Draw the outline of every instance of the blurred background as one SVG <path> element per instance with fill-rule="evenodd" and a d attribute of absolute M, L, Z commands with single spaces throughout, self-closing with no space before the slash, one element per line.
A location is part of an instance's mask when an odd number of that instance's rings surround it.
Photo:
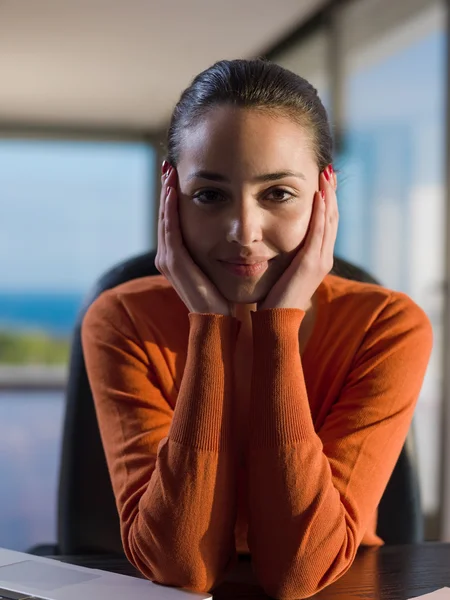
<path fill-rule="evenodd" d="M 309 79 L 317 88 L 330 114 L 336 145 L 335 165 L 339 171 L 340 227 L 336 253 L 371 272 L 386 286 L 406 292 L 425 309 L 434 327 L 435 345 L 415 419 L 427 539 L 450 539 L 450 449 L 445 434 L 450 428 L 449 400 L 450 333 L 447 322 L 449 256 L 447 251 L 449 183 L 447 168 L 449 128 L 447 52 L 450 2 L 442 0 L 350 0 L 327 2 L 320 0 L 227 0 L 166 0 L 162 4 L 153 0 L 0 0 L 0 546 L 23 550 L 42 542 L 55 543 L 57 484 L 68 359 L 72 329 L 84 296 L 97 278 L 118 261 L 155 247 L 159 172 L 167 121 L 180 93 L 197 73 L 222 58 L 265 56 Z"/>

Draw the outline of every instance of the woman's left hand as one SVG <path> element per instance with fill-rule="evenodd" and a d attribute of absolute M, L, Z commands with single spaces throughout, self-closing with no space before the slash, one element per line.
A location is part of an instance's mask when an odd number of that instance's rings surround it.
<path fill-rule="evenodd" d="M 333 255 L 339 218 L 336 194 L 336 177 L 330 165 L 319 175 L 319 190 L 315 195 L 310 227 L 303 246 L 297 253 L 289 266 L 270 291 L 262 303 L 258 305 L 258 310 L 278 308 L 296 308 L 307 311 L 313 295 L 324 278 L 333 267 Z"/>

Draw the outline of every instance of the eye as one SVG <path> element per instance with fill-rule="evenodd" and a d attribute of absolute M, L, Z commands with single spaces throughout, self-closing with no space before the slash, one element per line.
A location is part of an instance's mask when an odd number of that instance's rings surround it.
<path fill-rule="evenodd" d="M 216 204 L 224 200 L 223 194 L 216 190 L 202 190 L 193 195 L 193 199 L 199 204 L 208 205 Z"/>
<path fill-rule="evenodd" d="M 285 189 L 281 188 L 275 188 L 270 190 L 266 197 L 268 200 L 278 203 L 284 203 L 296 200 L 295 199 L 295 195 L 291 192 Z"/>

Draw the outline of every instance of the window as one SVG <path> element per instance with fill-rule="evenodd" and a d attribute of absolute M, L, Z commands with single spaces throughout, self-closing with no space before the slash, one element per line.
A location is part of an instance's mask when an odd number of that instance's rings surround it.
<path fill-rule="evenodd" d="M 444 178 L 445 134 L 445 56 L 446 50 L 445 11 L 441 3 L 417 0 L 409 3 L 393 3 L 386 0 L 359 0 L 345 6 L 340 15 L 345 81 L 345 134 L 343 152 L 338 161 L 341 170 L 339 191 L 340 227 L 336 253 L 366 268 L 388 287 L 406 292 L 425 309 L 434 327 L 434 350 L 415 416 L 423 506 L 427 515 L 434 518 L 439 508 L 439 446 L 444 284 L 445 184 Z"/>
<path fill-rule="evenodd" d="M 55 541 L 57 468 L 59 458 L 65 379 L 71 332 L 83 297 L 98 277 L 117 262 L 149 249 L 155 245 L 153 216 L 152 179 L 155 157 L 153 149 L 142 143 L 56 141 L 7 139 L 0 141 L 0 254 L 4 259 L 0 264 L 0 420 L 2 427 L 0 446 L 0 475 L 6 484 L 0 494 L 0 546 L 24 550 L 35 544 Z M 19 391 L 25 384 L 39 386 L 40 391 Z M 60 391 L 46 391 L 50 385 Z"/>
<path fill-rule="evenodd" d="M 275 53 L 270 58 L 281 66 L 290 70 L 304 78 L 308 81 L 316 88 L 321 99 L 326 109 L 329 110 L 330 106 L 328 67 L 329 47 L 329 39 L 328 32 L 323 28 L 319 28 L 288 48 Z"/>

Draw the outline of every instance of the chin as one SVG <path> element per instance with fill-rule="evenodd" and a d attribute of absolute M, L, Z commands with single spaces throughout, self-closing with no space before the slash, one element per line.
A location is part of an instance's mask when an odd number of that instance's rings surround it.
<path fill-rule="evenodd" d="M 212 268 L 204 268 L 205 273 L 220 293 L 228 302 L 236 304 L 256 304 L 263 301 L 267 296 L 281 275 L 284 269 L 284 265 L 278 263 L 274 269 L 274 265 L 270 268 L 258 278 L 243 278 L 230 274 L 224 273 L 222 269 Z"/>
<path fill-rule="evenodd" d="M 256 282 L 254 281 L 243 282 L 239 284 L 233 283 L 217 282 L 216 285 L 222 295 L 226 298 L 228 302 L 236 304 L 257 304 L 265 299 L 270 289 L 267 285 L 267 283 L 260 280 Z"/>

